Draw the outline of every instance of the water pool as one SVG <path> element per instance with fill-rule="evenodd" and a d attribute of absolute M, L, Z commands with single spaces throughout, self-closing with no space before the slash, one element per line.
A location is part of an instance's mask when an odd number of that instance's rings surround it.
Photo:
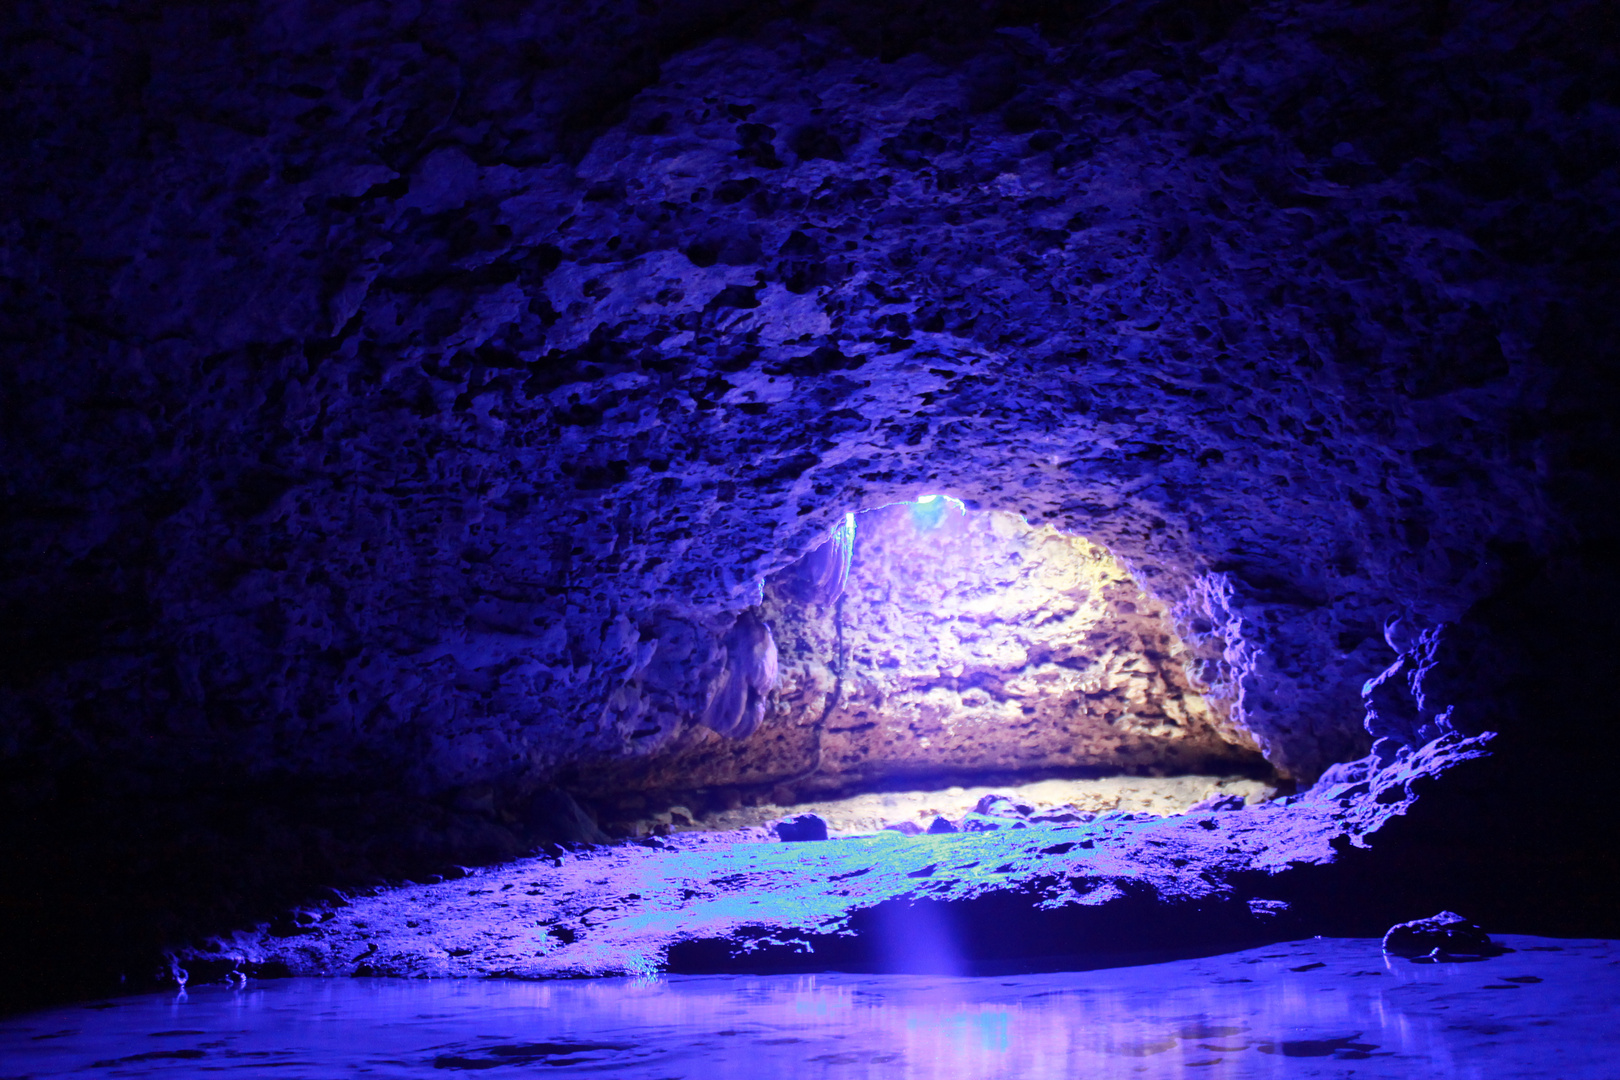
<path fill-rule="evenodd" d="M 225 1074 L 295 1078 L 442 1076 L 462 1071 L 502 1075 L 599 1076 L 639 1080 L 760 1080 L 764 1078 L 1046 1078 L 1276 1077 L 1612 1078 L 1620 1075 L 1620 942 L 1504 936 L 1507 955 L 1472 963 L 1425 964 L 1382 956 L 1377 939 L 1313 939 L 1206 958 L 1082 972 L 983 977 L 853 974 L 694 976 L 538 982 L 492 980 L 286 979 L 110 999 L 0 1020 L 0 1077 L 163 1077 Z"/>

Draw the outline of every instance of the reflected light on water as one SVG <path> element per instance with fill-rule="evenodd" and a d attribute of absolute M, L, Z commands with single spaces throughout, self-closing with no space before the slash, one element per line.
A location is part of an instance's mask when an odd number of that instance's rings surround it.
<path fill-rule="evenodd" d="M 283 1077 L 424 1076 L 468 1071 L 565 1077 L 580 1074 L 642 1080 L 753 1080 L 794 1077 L 1064 1080 L 1077 1077 L 1395 1077 L 1610 1076 L 1620 1053 L 1620 950 L 1615 943 L 1503 937 L 1516 951 L 1478 964 L 1419 964 L 1382 957 L 1375 940 L 1313 940 L 1188 961 L 1085 972 L 992 977 L 881 975 L 694 976 L 554 982 L 291 979 L 91 1003 L 0 1021 L 0 1057 L 5 1073 L 34 1076 L 182 1076 L 227 1071 Z"/>

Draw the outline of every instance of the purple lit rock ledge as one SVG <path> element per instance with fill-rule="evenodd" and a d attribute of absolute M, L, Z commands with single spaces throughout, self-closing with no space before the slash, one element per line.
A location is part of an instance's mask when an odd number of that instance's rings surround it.
<path fill-rule="evenodd" d="M 1417 787 L 1486 754 L 1490 734 L 1469 738 L 1449 734 L 1376 770 L 1370 758 L 1302 795 L 1243 810 L 1155 818 L 1133 815 L 1087 823 L 911 837 L 892 832 L 811 843 L 778 843 L 762 829 L 728 833 L 691 833 L 527 858 L 438 883 L 389 889 L 180 952 L 176 964 L 202 979 L 233 975 L 323 975 L 556 978 L 686 972 L 853 970 L 962 974 L 999 969 L 1072 969 L 1210 953 L 1261 941 L 1293 938 L 1315 925 L 1328 898 L 1353 899 L 1354 881 L 1372 854 L 1367 839 L 1415 807 Z"/>

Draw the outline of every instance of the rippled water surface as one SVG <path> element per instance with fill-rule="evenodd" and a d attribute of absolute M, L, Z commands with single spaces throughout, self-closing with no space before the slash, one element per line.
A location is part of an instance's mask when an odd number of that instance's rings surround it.
<path fill-rule="evenodd" d="M 107 1000 L 0 1020 L 0 1077 L 175 1076 L 227 1073 L 295 1078 L 444 1076 L 449 1073 L 711 1080 L 801 1077 L 886 1078 L 1322 1077 L 1620 1078 L 1620 943 L 1503 936 L 1513 953 L 1476 963 L 1424 964 L 1381 956 L 1376 939 L 1316 939 L 1196 960 L 1085 972 L 975 978 L 883 975 L 694 976 L 555 982 L 292 979 Z"/>

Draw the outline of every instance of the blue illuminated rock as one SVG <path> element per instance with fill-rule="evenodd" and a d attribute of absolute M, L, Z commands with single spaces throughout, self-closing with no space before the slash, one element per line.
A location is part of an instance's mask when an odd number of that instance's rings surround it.
<path fill-rule="evenodd" d="M 1444 911 L 1434 916 L 1398 924 L 1387 931 L 1382 942 L 1383 951 L 1388 954 L 1414 958 L 1421 957 L 1447 958 L 1452 957 L 1476 957 L 1499 955 L 1502 950 L 1481 927 L 1452 912 Z"/>
<path fill-rule="evenodd" d="M 181 952 L 178 963 L 210 979 L 230 970 L 335 975 L 575 977 L 660 971 L 927 970 L 947 952 L 958 969 L 1091 967 L 1177 953 L 1194 956 L 1315 930 L 1337 934 L 1377 919 L 1400 900 L 1368 895 L 1379 878 L 1413 870 L 1379 853 L 1381 836 L 1424 814 L 1412 784 L 1479 768 L 1489 739 L 1450 736 L 1378 772 L 1377 787 L 1404 793 L 1400 799 L 1355 799 L 1338 787 L 1246 810 L 1168 817 L 1125 815 L 1079 824 L 975 828 L 973 822 L 1024 826 L 973 814 L 964 830 L 941 817 L 923 836 L 883 832 L 813 843 L 771 843 L 768 832 L 692 833 L 488 867 L 465 880 L 384 890 L 352 901 L 328 918 L 311 916 L 290 935 L 250 930 Z M 780 840 L 825 839 L 825 822 L 800 818 L 776 827 Z"/>
<path fill-rule="evenodd" d="M 1105 543 L 1167 607 L 1215 693 L 1279 768 L 1305 779 L 1365 748 L 1357 688 L 1391 661 L 1378 629 L 1397 607 L 1421 626 L 1455 618 L 1492 586 L 1503 549 L 1544 549 L 1558 530 L 1541 505 L 1522 407 L 1540 369 L 1600 333 L 1542 298 L 1582 295 L 1533 254 L 1582 243 L 1581 210 L 1542 211 L 1546 180 L 1507 161 L 1566 162 L 1560 207 L 1610 207 L 1609 174 L 1573 164 L 1602 129 L 1601 111 L 1560 76 L 1503 76 L 1479 92 L 1536 118 L 1499 142 L 1472 133 L 1406 14 L 1315 13 L 1281 2 L 1197 27 L 1162 59 L 1149 5 L 1119 6 L 1103 17 L 873 54 L 854 15 L 675 47 L 687 15 L 502 17 L 473 28 L 437 12 L 428 31 L 378 5 L 345 20 L 245 18 L 202 45 L 162 22 L 138 28 L 108 10 L 76 32 L 132 43 L 134 94 L 108 93 L 123 60 L 84 58 L 82 91 L 43 31 L 19 54 L 18 121 L 54 166 L 15 156 L 6 182 L 36 244 L 9 249 L 24 304 L 7 339 L 18 416 L 6 447 L 18 551 L 36 551 L 7 594 L 27 609 L 31 694 L 46 712 L 92 701 L 114 754 L 173 723 L 222 734 L 174 749 L 186 757 L 273 745 L 275 767 L 329 774 L 420 731 L 416 781 L 436 788 L 658 745 L 692 722 L 721 663 L 719 642 L 764 577 L 815 545 L 847 511 L 940 490 Z M 1338 49 L 1335 35 L 1363 36 L 1410 74 L 1390 84 Z M 161 705 L 133 689 L 152 660 L 112 661 L 102 649 L 163 658 L 173 684 Z M 1458 24 L 1455 64 L 1497 53 Z M 69 135 L 117 127 L 155 135 L 130 143 Z M 96 602 L 68 603 L 74 574 L 91 574 Z M 659 56 L 643 69 L 594 57 Z"/>
<path fill-rule="evenodd" d="M 1558 874 L 1572 920 L 1597 911 L 1612 844 L 1568 823 L 1603 821 L 1617 734 L 1608 682 L 1620 603 L 1617 434 L 1620 250 L 1613 17 L 1595 0 L 1511 6 L 1372 3 L 786 5 L 720 0 L 532 5 L 159 5 L 20 0 L 0 28 L 6 127 L 0 135 L 0 806 L 8 987 L 148 971 L 155 944 L 253 923 L 325 886 L 430 873 L 523 850 L 538 788 L 707 739 L 717 756 L 764 732 L 769 650 L 757 627 L 766 580 L 820 547 L 852 512 L 937 493 L 1086 538 L 1116 555 L 1176 634 L 1181 675 L 1142 652 L 1142 685 L 1195 689 L 1211 708 L 1196 737 L 1156 740 L 1132 768 L 1186 742 L 1253 747 L 1284 778 L 1329 792 L 1358 821 L 1423 794 L 1432 816 L 1378 833 L 1396 867 L 1433 866 L 1485 898 Z M 1403 774 L 1440 737 L 1491 732 L 1514 763 L 1459 787 Z M 844 561 L 823 551 L 808 594 L 831 598 Z M 777 758 L 811 769 L 823 748 L 783 737 Z M 832 702 L 825 665 L 793 685 Z M 853 762 L 867 749 L 845 732 L 824 748 Z"/>

